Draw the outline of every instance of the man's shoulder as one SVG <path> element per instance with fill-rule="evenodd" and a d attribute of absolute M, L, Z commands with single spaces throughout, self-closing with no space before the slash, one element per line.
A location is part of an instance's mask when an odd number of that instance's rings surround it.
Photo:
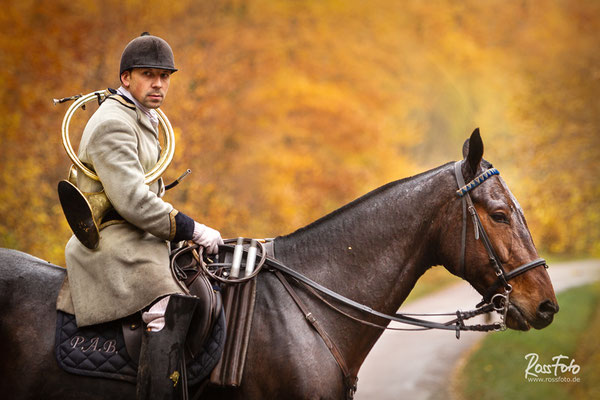
<path fill-rule="evenodd" d="M 135 105 L 125 102 L 121 96 L 115 95 L 106 98 L 90 119 L 89 122 L 94 126 L 102 125 L 113 122 L 117 124 L 127 123 L 129 125 L 136 126 L 138 118 Z"/>
<path fill-rule="evenodd" d="M 100 138 L 107 139 L 115 138 L 115 135 L 104 135 L 104 133 L 111 132 L 120 132 L 129 135 L 137 135 L 140 129 L 136 110 L 128 108 L 116 101 L 107 98 L 98 108 L 88 121 L 83 132 L 81 144 L 85 147 L 88 143 L 95 142 Z"/>

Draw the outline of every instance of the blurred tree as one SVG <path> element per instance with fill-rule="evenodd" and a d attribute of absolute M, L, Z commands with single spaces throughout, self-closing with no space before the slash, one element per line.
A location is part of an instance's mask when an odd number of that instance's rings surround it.
<path fill-rule="evenodd" d="M 543 246 L 551 252 L 578 254 L 585 253 L 600 254 L 600 111 L 600 104 L 597 99 L 600 88 L 600 56 L 597 51 L 600 41 L 598 34 L 600 27 L 600 2 L 564 1 L 542 13 L 537 7 L 531 9 L 531 25 L 524 34 L 523 42 L 535 50 L 535 55 L 525 55 L 521 47 L 517 59 L 527 61 L 519 67 L 525 77 L 523 90 L 515 98 L 516 108 L 514 118 L 521 131 L 515 138 L 515 145 L 522 147 L 520 164 L 525 175 L 521 181 L 523 204 L 528 210 L 531 222 Z M 541 48 L 533 45 L 541 42 L 547 44 Z"/>

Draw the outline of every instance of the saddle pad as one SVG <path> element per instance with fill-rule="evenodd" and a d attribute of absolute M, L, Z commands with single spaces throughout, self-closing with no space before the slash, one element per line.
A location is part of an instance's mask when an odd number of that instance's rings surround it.
<path fill-rule="evenodd" d="M 75 374 L 130 382 L 135 384 L 137 375 L 137 363 L 133 361 L 127 352 L 121 326 L 121 320 L 80 328 L 76 326 L 75 316 L 58 310 L 55 343 L 55 352 L 59 366 L 68 372 Z M 202 347 L 202 351 L 192 360 L 187 363 L 188 385 L 198 384 L 208 376 L 222 355 L 226 331 L 224 314 L 222 310 L 211 334 Z"/>

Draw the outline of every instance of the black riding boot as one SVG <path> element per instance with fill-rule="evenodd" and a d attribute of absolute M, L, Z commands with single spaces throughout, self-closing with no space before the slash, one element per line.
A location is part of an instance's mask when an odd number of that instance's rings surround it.
<path fill-rule="evenodd" d="M 136 399 L 141 400 L 164 400 L 181 399 L 185 389 L 184 385 L 186 380 L 183 375 L 182 364 L 185 360 L 183 351 L 185 340 L 198 299 L 194 297 L 179 295 L 171 295 L 165 314 L 165 325 L 162 330 L 155 332 L 144 331 L 142 341 L 137 378 Z"/>

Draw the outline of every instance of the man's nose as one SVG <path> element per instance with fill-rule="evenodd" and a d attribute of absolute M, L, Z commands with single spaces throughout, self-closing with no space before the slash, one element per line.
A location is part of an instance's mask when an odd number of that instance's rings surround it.
<path fill-rule="evenodd" d="M 152 80 L 152 87 L 162 87 L 162 79 L 161 81 L 160 76 L 156 77 Z"/>

